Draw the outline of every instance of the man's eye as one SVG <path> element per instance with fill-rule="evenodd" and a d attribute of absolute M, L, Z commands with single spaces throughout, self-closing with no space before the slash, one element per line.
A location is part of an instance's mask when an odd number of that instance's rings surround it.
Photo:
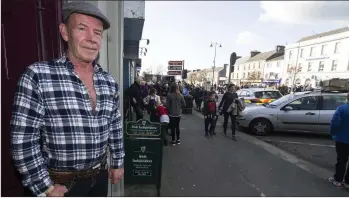
<path fill-rule="evenodd" d="M 96 35 L 101 36 L 101 33 L 99 32 L 95 32 Z"/>
<path fill-rule="evenodd" d="M 80 31 L 84 31 L 85 29 L 86 28 L 81 28 L 83 27 L 79 28 Z"/>

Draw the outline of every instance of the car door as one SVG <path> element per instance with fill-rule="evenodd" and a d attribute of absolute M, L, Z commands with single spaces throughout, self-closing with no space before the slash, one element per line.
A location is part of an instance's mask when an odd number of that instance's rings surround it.
<path fill-rule="evenodd" d="M 315 132 L 319 132 L 320 128 L 318 124 L 320 110 L 319 112 L 319 104 L 320 96 L 305 96 L 291 101 L 287 104 L 282 107 L 278 113 L 278 125 L 281 130 L 292 131 Z M 291 107 L 293 110 L 286 110 L 285 107 Z"/>
<path fill-rule="evenodd" d="M 320 132 L 325 133 L 329 133 L 329 128 L 331 120 L 336 109 L 341 105 L 345 104 L 346 102 L 346 95 L 344 94 L 337 94 L 335 95 L 325 95 L 321 96 L 321 104 L 320 109 L 319 124 Z"/>

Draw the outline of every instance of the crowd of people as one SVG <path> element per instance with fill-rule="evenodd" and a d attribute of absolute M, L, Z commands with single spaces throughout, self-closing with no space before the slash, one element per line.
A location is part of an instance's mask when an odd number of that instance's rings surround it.
<path fill-rule="evenodd" d="M 171 134 L 172 138 L 171 143 L 173 145 L 180 145 L 180 128 L 179 126 L 183 107 L 186 106 L 186 103 L 183 95 L 187 95 L 189 94 L 187 86 L 183 86 L 181 82 L 176 83 L 174 82 L 167 82 L 163 83 L 159 82 L 149 85 L 139 77 L 130 87 L 127 92 L 128 100 L 130 104 L 129 107 L 132 107 L 136 115 L 136 120 L 142 119 L 144 117 L 144 113 L 148 112 L 151 122 L 159 122 L 162 124 L 164 131 L 171 130 Z M 167 133 L 163 132 L 164 141 L 164 145 L 169 144 L 166 137 Z M 131 118 L 132 121 L 132 115 Z"/>

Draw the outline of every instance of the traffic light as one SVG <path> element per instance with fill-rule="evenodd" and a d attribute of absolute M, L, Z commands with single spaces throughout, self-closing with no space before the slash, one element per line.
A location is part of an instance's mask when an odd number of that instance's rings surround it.
<path fill-rule="evenodd" d="M 182 79 L 187 79 L 187 75 L 188 71 L 189 70 L 185 69 L 182 71 Z"/>
<path fill-rule="evenodd" d="M 235 52 L 233 52 L 230 57 L 230 73 L 233 73 L 234 71 L 234 67 L 237 57 L 237 56 Z"/>

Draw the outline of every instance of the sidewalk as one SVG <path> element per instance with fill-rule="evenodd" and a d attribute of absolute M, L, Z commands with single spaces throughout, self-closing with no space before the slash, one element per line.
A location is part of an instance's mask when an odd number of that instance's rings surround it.
<path fill-rule="evenodd" d="M 271 196 L 349 196 L 349 190 L 343 189 L 338 189 L 323 179 L 308 172 L 272 153 L 267 151 L 257 144 L 252 143 L 243 138 L 236 142 L 221 135 L 222 128 L 219 124 L 216 129 L 217 135 L 212 139 L 208 139 L 204 137 L 204 132 L 203 119 L 193 114 L 182 116 L 181 125 L 181 145 L 171 146 L 164 147 L 161 196 Z"/>

